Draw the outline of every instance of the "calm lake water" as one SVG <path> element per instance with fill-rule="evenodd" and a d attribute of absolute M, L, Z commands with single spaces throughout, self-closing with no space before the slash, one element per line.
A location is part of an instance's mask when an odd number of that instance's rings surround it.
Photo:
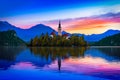
<path fill-rule="evenodd" d="M 85 47 L 77 48 L 39 48 L 33 47 L 35 48 L 30 48 L 16 47 L 18 48 L 10 47 L 1 47 L 0 50 L 0 80 L 120 80 L 120 48 L 118 47 L 97 47 L 83 48 Z"/>

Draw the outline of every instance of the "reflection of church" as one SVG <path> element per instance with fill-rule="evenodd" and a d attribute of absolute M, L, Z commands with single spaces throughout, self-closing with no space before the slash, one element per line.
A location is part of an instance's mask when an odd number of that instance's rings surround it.
<path fill-rule="evenodd" d="M 59 20 L 58 31 L 58 36 L 66 37 L 67 40 L 69 37 L 69 35 L 67 33 L 63 34 L 62 35 L 62 31 L 61 22 Z M 56 35 L 55 31 L 54 30 L 51 34 L 51 37 L 55 37 L 53 36 Z"/>
<path fill-rule="evenodd" d="M 58 69 L 60 72 L 61 68 L 61 57 L 58 57 Z"/>

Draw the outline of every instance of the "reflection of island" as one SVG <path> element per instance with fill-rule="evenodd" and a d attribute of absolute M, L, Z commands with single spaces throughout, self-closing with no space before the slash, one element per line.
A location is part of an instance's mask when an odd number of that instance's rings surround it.
<path fill-rule="evenodd" d="M 101 77 L 101 73 L 102 75 L 102 77 L 111 79 L 115 80 L 113 79 L 118 79 L 120 74 L 120 68 L 119 59 L 118 62 L 114 61 L 118 58 L 116 58 L 117 55 L 116 54 L 119 54 L 120 50 L 120 48 L 90 48 L 86 50 L 84 54 L 85 54 L 84 58 L 74 58 L 70 57 L 64 60 L 63 61 L 61 57 L 60 57 L 52 63 L 48 66 L 50 67 L 44 67 L 45 70 L 57 70 L 57 69 L 65 72 L 83 74 L 93 76 Z M 115 52 L 115 55 L 112 55 L 114 52 Z M 110 52 L 110 49 L 114 49 L 112 50 Z M 113 61 L 110 60 L 115 60 Z M 109 53 L 110 55 L 108 55 Z M 56 67 L 57 66 L 59 67 Z M 112 77 L 109 77 L 110 76 Z"/>
<path fill-rule="evenodd" d="M 75 48 L 71 47 L 33 47 L 29 49 L 23 48 L 8 48 L 10 47 L 6 48 L 7 47 L 3 48 L 4 47 L 0 48 L 0 68 L 5 69 L 7 69 L 11 65 L 15 65 L 21 63 L 19 64 L 23 63 L 26 64 L 26 63 L 28 64 L 29 63 L 38 68 L 42 68 L 46 66 L 49 66 L 55 62 L 58 63 L 55 66 L 55 67 L 58 66 L 57 69 L 59 70 L 63 70 L 63 62 L 66 61 L 71 58 L 74 59 L 74 60 L 79 58 L 80 59 L 84 59 L 88 54 L 90 58 L 91 57 L 95 57 L 97 58 L 97 57 L 107 60 L 107 61 L 116 60 L 119 58 L 119 55 L 118 55 L 120 51 L 120 49 L 116 48 L 90 48 L 86 50 L 86 48 L 84 47 L 73 47 Z"/>
<path fill-rule="evenodd" d="M 31 50 L 31 51 L 35 56 L 39 56 L 40 59 L 45 60 L 47 61 L 45 62 L 49 62 L 49 64 L 47 63 L 43 64 L 45 65 L 45 64 L 49 65 L 53 62 L 57 60 L 58 70 L 61 70 L 62 62 L 62 60 L 66 60 L 70 58 L 77 58 L 81 57 L 84 58 L 85 54 L 88 54 L 95 57 L 100 57 L 108 61 L 111 61 L 111 58 L 116 59 L 118 59 L 114 57 L 118 55 L 115 55 L 119 53 L 118 49 L 117 48 L 115 49 L 114 48 L 112 53 L 107 50 L 109 50 L 112 48 L 106 48 L 108 49 L 102 48 L 91 48 L 87 49 L 84 47 L 79 47 L 81 48 L 75 47 L 77 48 L 67 47 L 62 47 L 64 48 L 60 47 L 46 47 L 48 48 L 44 47 L 33 47 L 29 49 Z M 112 55 L 114 52 L 115 50 L 115 53 L 116 54 Z M 106 55 L 109 54 L 111 55 Z M 40 65 L 35 65 L 38 66 Z M 117 50 L 118 52 L 116 52 Z"/>
<path fill-rule="evenodd" d="M 49 59 L 53 61 L 57 59 L 58 61 L 58 68 L 60 71 L 61 63 L 61 59 L 66 59 L 70 57 L 77 57 L 75 58 L 80 57 L 84 57 L 84 51 L 87 49 L 85 47 L 77 48 L 70 48 L 72 47 L 68 48 L 64 47 L 65 48 L 56 47 L 58 48 L 50 48 L 52 47 L 48 48 L 44 48 L 44 47 L 39 48 L 33 47 L 35 48 L 30 48 L 32 53 L 35 55 L 37 55 L 41 58 L 45 58 L 46 60 L 50 60 Z"/>

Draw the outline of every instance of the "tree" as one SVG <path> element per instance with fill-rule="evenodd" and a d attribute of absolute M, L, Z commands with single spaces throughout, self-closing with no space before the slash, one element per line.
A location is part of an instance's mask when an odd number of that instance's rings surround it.
<path fill-rule="evenodd" d="M 32 46 L 38 46 L 38 42 L 39 40 L 37 35 L 33 40 L 32 42 Z"/>
<path fill-rule="evenodd" d="M 45 35 L 43 34 L 38 38 L 37 36 L 33 39 L 31 43 L 32 43 L 32 46 L 87 46 L 87 42 L 84 40 L 84 36 L 78 37 L 80 36 L 73 35 L 68 39 L 67 40 L 65 36 L 60 36 L 54 35 L 54 37 L 50 37 L 47 32 Z"/>

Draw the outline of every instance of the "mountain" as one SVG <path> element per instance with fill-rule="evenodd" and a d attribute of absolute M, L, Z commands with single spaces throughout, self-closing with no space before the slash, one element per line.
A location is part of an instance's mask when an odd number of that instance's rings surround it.
<path fill-rule="evenodd" d="M 40 36 L 42 33 L 45 34 L 48 32 L 49 36 L 51 32 L 54 31 L 55 31 L 56 34 L 58 34 L 58 32 L 51 28 L 51 27 L 43 25 L 44 24 L 39 24 L 32 27 L 28 29 L 22 29 L 12 25 L 9 23 L 5 21 L 0 21 L 0 31 L 15 30 L 18 36 L 19 37 L 25 41 L 29 41 L 36 36 Z M 100 40 L 108 36 L 114 35 L 115 34 L 120 33 L 120 31 L 118 30 L 109 30 L 105 32 L 104 33 L 98 34 L 87 35 L 78 33 L 79 34 L 75 33 L 74 35 L 81 36 L 83 35 L 86 41 L 91 42 L 95 42 Z M 65 31 L 62 31 L 62 34 L 67 34 L 71 35 L 71 34 Z"/>
<path fill-rule="evenodd" d="M 5 21 L 0 21 L 0 31 L 4 31 L 14 29 L 12 30 L 17 29 L 18 29 L 18 28 L 12 25 Z"/>
<path fill-rule="evenodd" d="M 57 34 L 59 33 L 50 27 L 42 24 L 38 24 L 34 26 L 30 27 L 32 28 L 26 29 L 22 29 L 12 25 L 9 23 L 5 21 L 0 21 L 0 31 L 14 30 L 15 30 L 18 36 L 19 37 L 25 41 L 29 41 L 36 36 L 39 36 L 43 33 L 44 34 L 48 33 L 50 36 L 51 32 L 55 31 L 54 32 Z M 62 31 L 62 34 L 70 34 L 64 31 Z"/>
<path fill-rule="evenodd" d="M 4 31 L 0 32 L 0 46 L 25 46 L 26 45 L 25 42 L 18 37 L 17 36 L 15 31 L 13 30 L 7 30 L 9 31 Z"/>
<path fill-rule="evenodd" d="M 48 26 L 42 25 L 44 24 L 39 24 L 32 27 L 28 29 L 24 29 L 18 28 L 17 27 L 12 25 L 9 23 L 5 21 L 0 21 L 0 31 L 14 30 L 15 30 L 18 36 L 19 37 L 25 41 L 30 41 L 30 39 L 35 37 L 36 36 L 40 36 L 42 33 L 45 34 L 48 32 L 49 35 L 52 31 L 53 31 L 57 32 L 55 30 Z"/>
<path fill-rule="evenodd" d="M 78 36 L 82 36 L 83 35 L 86 41 L 91 42 L 95 42 L 100 40 L 108 36 L 112 36 L 112 35 L 120 33 L 120 31 L 118 30 L 113 30 L 111 29 L 103 33 L 99 34 L 86 35 L 82 34 L 74 34 Z"/>
<path fill-rule="evenodd" d="M 52 31 L 53 31 L 57 32 L 55 30 L 48 26 L 46 26 L 42 24 L 39 24 L 37 25 L 25 30 L 24 31 L 23 35 L 19 36 L 23 38 L 22 39 L 26 40 L 24 41 L 29 41 L 30 39 L 36 37 L 34 36 L 39 36 L 43 33 L 44 34 L 48 33 L 50 35 Z M 20 34 L 19 32 L 18 34 Z M 23 36 L 24 35 L 26 36 Z"/>
<path fill-rule="evenodd" d="M 120 33 L 110 36 L 104 38 L 99 41 L 92 44 L 92 45 L 97 46 L 120 46 Z"/>

